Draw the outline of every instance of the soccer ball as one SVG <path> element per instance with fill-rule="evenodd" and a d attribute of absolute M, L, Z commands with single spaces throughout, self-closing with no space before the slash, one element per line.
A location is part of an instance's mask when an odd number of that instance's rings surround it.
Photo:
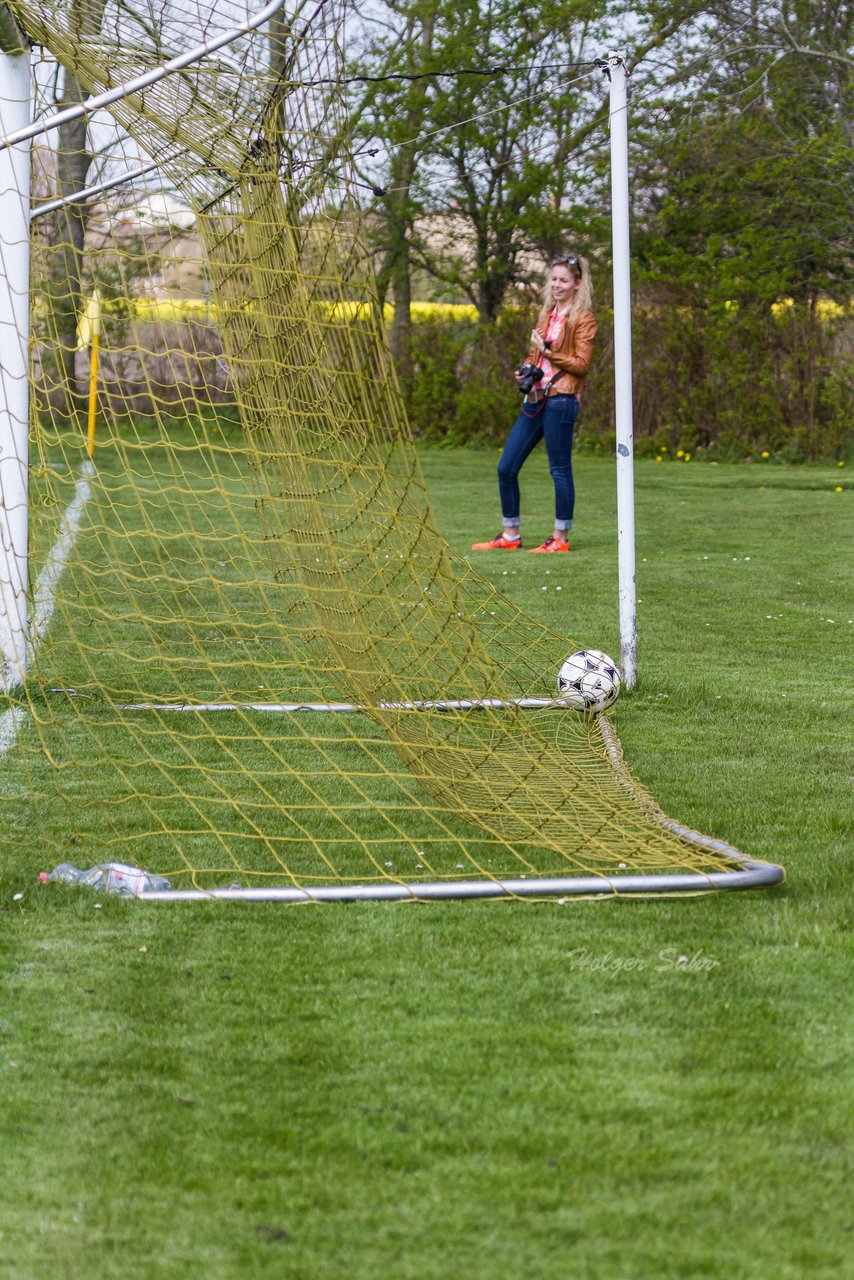
<path fill-rule="evenodd" d="M 599 650 L 581 650 L 568 657 L 560 668 L 557 678 L 557 686 L 560 697 L 571 706 L 581 711 L 597 714 L 612 705 L 618 696 L 622 685 L 622 679 L 618 668 L 609 656 Z"/>

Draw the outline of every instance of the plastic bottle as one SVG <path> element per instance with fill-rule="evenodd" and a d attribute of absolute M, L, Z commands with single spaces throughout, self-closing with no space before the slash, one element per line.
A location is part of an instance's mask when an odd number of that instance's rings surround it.
<path fill-rule="evenodd" d="M 166 877 L 153 875 L 140 868 L 126 864 L 112 863 L 97 865 L 85 870 L 76 867 L 71 864 L 64 863 L 57 866 L 47 878 L 70 884 L 79 884 L 98 890 L 134 896 L 152 891 L 170 891 L 171 885 Z"/>
<path fill-rule="evenodd" d="M 68 863 L 61 863 L 49 874 L 48 879 L 70 884 L 79 884 L 98 889 L 105 888 L 102 870 L 100 866 L 95 866 L 85 870 Z"/>

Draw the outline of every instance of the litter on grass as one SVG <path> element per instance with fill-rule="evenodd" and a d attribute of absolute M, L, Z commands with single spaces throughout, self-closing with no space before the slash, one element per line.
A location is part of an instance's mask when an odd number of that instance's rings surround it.
<path fill-rule="evenodd" d="M 152 891 L 169 891 L 172 886 L 166 877 L 154 875 L 139 867 L 113 862 L 96 865 L 88 869 L 81 869 L 67 863 L 59 864 L 46 878 L 68 884 L 82 885 L 96 890 L 128 896 L 137 896 Z"/>

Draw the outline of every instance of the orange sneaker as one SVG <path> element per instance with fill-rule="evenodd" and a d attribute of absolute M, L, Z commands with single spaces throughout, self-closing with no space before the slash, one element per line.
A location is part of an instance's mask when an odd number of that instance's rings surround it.
<path fill-rule="evenodd" d="M 550 534 L 543 544 L 535 548 L 529 549 L 529 553 L 540 553 L 569 552 L 570 548 L 569 541 L 563 541 Z"/>
<path fill-rule="evenodd" d="M 522 548 L 522 544 L 521 539 L 508 540 L 502 532 L 493 539 L 489 541 L 472 544 L 471 550 L 476 551 L 482 551 L 495 549 L 506 550 L 516 550 Z"/>

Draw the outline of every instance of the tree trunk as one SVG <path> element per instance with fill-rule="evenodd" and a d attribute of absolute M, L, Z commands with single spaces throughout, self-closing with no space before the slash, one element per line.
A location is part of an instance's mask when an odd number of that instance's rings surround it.
<path fill-rule="evenodd" d="M 84 246 L 88 207 L 85 203 L 74 203 L 61 207 L 57 212 L 54 268 L 55 292 L 53 300 L 53 323 L 58 352 L 58 370 L 65 413 L 71 416 L 81 407 L 85 391 L 76 381 L 77 326 L 83 305 Z M 58 130 L 57 193 L 60 198 L 70 197 L 84 188 L 92 158 L 87 146 L 87 116 L 60 125 Z M 95 39 L 100 31 L 106 0 L 73 0 L 70 16 L 71 27 L 78 40 Z M 62 98 L 56 105 L 58 110 L 81 103 L 86 96 L 72 69 L 65 66 Z"/>
<path fill-rule="evenodd" d="M 395 155 L 391 168 L 391 203 L 388 229 L 391 241 L 389 260 L 389 283 L 392 289 L 394 309 L 390 333 L 390 344 L 405 404 L 410 407 L 413 373 L 411 308 L 411 265 L 410 242 L 413 220 L 410 204 L 410 194 L 415 172 L 415 148 L 404 148 Z M 410 113 L 409 126 L 417 129 Z"/>
<path fill-rule="evenodd" d="M 265 125 L 268 140 L 279 156 L 286 179 L 291 175 L 291 155 L 287 143 L 287 125 L 284 96 L 276 81 L 285 77 L 293 47 L 290 22 L 281 9 L 270 18 L 268 33 L 271 82 L 276 85 L 273 98 L 269 105 Z"/>
<path fill-rule="evenodd" d="M 390 335 L 390 344 L 405 404 L 410 408 L 414 373 L 412 345 L 411 294 L 411 238 L 414 221 L 411 192 L 415 176 L 417 152 L 415 146 L 405 146 L 395 154 L 391 167 L 391 191 L 389 226 L 391 241 L 391 260 L 390 282 L 393 293 L 394 311 Z M 425 12 L 421 20 L 422 26 L 419 40 L 421 64 L 429 59 L 433 38 L 434 12 Z M 410 102 L 406 117 L 407 136 L 414 139 L 421 130 L 424 116 L 423 102 Z M 415 17 L 410 15 L 407 42 L 411 40 Z"/>
<path fill-rule="evenodd" d="M 57 213 L 56 235 L 57 249 L 54 259 L 54 268 L 57 287 L 54 297 L 53 316 L 58 353 L 59 376 L 63 402 L 62 411 L 70 417 L 82 406 L 83 388 L 76 380 L 77 327 L 83 304 L 84 248 L 87 208 L 83 202 L 64 205 Z M 59 197 L 63 198 L 83 190 L 92 157 L 87 148 L 87 120 L 83 117 L 61 125 L 58 131 L 57 184 Z M 74 75 L 66 69 L 63 99 L 57 105 L 59 110 L 80 102 L 84 96 Z"/>
<path fill-rule="evenodd" d="M 409 407 L 412 393 L 413 371 L 411 306 L 411 270 L 408 238 L 404 232 L 394 258 L 391 275 L 391 285 L 393 293 L 394 311 L 390 334 L 390 345 L 405 403 Z"/>

